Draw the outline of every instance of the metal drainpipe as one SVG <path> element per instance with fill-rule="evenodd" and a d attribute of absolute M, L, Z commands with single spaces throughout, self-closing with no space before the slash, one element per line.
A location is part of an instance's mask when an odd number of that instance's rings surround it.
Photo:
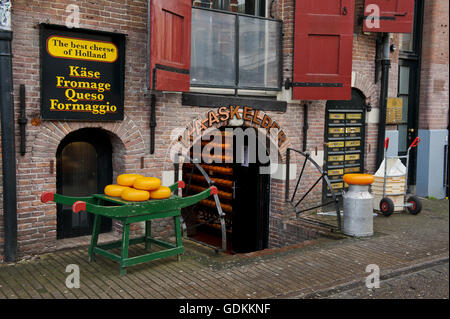
<path fill-rule="evenodd" d="M 11 49 L 12 31 L 4 31 L 0 30 L 0 101 L 1 123 L 2 155 L 3 203 L 4 231 L 4 256 L 6 262 L 14 262 L 17 258 L 17 208 L 16 185 L 16 170 L 14 114 L 12 77 L 12 53 Z"/>
<path fill-rule="evenodd" d="M 384 143 L 386 127 L 386 114 L 387 102 L 389 86 L 389 71 L 391 63 L 390 58 L 390 33 L 386 33 L 383 45 L 383 53 L 381 63 L 382 68 L 381 83 L 380 97 L 379 126 L 378 132 L 377 151 L 377 156 L 376 167 L 380 166 L 383 160 L 384 156 Z"/>
<path fill-rule="evenodd" d="M 304 107 L 304 115 L 303 134 L 303 152 L 306 152 L 307 146 L 308 131 L 309 127 L 308 122 L 308 106 L 305 102 Z"/>
<path fill-rule="evenodd" d="M 156 106 L 156 96 L 155 94 L 151 94 L 151 98 L 150 117 L 150 154 L 154 154 L 155 150 L 155 130 L 157 125 L 156 118 L 155 110 Z"/>

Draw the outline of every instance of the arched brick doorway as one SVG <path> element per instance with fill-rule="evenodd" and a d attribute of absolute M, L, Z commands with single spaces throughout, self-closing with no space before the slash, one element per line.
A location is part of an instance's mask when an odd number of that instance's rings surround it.
<path fill-rule="evenodd" d="M 112 147 L 110 139 L 106 131 L 95 128 L 85 128 L 73 132 L 67 135 L 61 142 L 58 147 L 56 155 L 57 163 L 57 176 L 56 180 L 57 188 L 57 193 L 69 196 L 74 196 L 78 197 L 85 196 L 95 193 L 102 193 L 105 186 L 112 183 Z M 57 204 L 57 239 L 81 236 L 91 234 L 93 222 L 93 216 L 87 212 L 73 213 L 70 207 Z M 107 232 L 111 230 L 111 220 L 105 218 L 101 227 L 101 232 Z"/>

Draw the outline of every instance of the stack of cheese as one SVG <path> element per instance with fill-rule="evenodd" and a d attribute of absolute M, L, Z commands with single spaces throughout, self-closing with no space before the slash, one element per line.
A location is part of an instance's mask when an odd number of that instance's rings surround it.
<path fill-rule="evenodd" d="M 151 199 L 163 199 L 171 197 L 171 191 L 169 187 L 161 186 L 161 180 L 154 177 L 145 177 L 139 174 L 120 174 L 117 179 L 117 184 L 109 185 L 105 187 L 104 191 L 107 196 L 120 197 L 124 200 L 131 201 L 145 201 Z"/>

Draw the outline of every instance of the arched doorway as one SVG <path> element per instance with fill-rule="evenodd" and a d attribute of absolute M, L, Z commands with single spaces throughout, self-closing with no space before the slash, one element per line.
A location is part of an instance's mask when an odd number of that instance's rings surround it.
<path fill-rule="evenodd" d="M 365 98 L 361 92 L 356 89 L 352 89 L 350 101 L 327 101 L 326 106 L 325 133 L 324 139 L 325 143 L 324 154 L 324 171 L 330 180 L 331 186 L 339 195 L 345 190 L 346 186 L 343 180 L 343 175 L 349 173 L 360 173 L 364 172 L 365 137 Z M 328 202 L 331 197 L 330 191 L 324 182 L 323 191 L 323 200 Z"/>
<path fill-rule="evenodd" d="M 112 182 L 112 148 L 109 136 L 106 132 L 100 129 L 88 128 L 84 128 L 69 134 L 63 139 L 58 147 L 56 156 L 57 160 L 57 193 L 69 196 L 86 196 L 95 193 L 103 193 L 104 187 Z M 93 222 L 93 216 L 87 212 L 73 213 L 71 207 L 64 206 L 57 204 L 57 239 L 81 236 L 91 234 Z M 111 230 L 111 220 L 104 218 L 101 227 L 101 232 L 107 232 Z"/>
<path fill-rule="evenodd" d="M 259 156 L 253 156 L 262 150 L 267 151 L 266 143 L 258 140 L 256 129 L 251 127 L 245 128 L 236 128 L 241 132 L 245 131 L 243 139 L 239 139 L 233 133 L 232 144 L 225 136 L 233 127 L 223 127 L 219 130 L 223 133 L 220 149 L 223 153 L 218 155 L 214 150 L 212 157 L 225 159 L 226 163 L 205 163 L 205 158 L 210 156 L 204 152 L 205 145 L 217 144 L 217 140 L 200 140 L 202 152 L 201 160 L 197 161 L 219 189 L 219 198 L 225 217 L 227 247 L 228 253 L 244 253 L 261 250 L 268 247 L 269 231 L 270 175 L 262 168 L 270 165 L 269 161 L 262 161 Z M 215 247 L 219 247 L 222 239 L 221 226 L 214 201 L 205 200 L 184 210 L 182 215 L 185 223 L 188 237 L 193 240 Z M 206 180 L 192 164 L 186 162 L 183 166 L 183 179 L 187 184 L 184 195 L 191 195 L 202 191 L 207 185 Z M 194 159 L 198 158 L 191 149 L 190 157 Z M 231 162 L 229 160 L 230 150 L 233 154 Z"/>

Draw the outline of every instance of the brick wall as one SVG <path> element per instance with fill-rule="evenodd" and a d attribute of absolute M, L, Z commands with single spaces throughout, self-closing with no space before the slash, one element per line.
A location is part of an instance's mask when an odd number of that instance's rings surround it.
<path fill-rule="evenodd" d="M 173 166 L 168 159 L 167 149 L 171 142 L 170 133 L 173 129 L 186 125 L 190 120 L 205 113 L 207 109 L 182 105 L 180 93 L 157 93 L 155 155 L 149 155 L 150 134 L 149 129 L 149 93 L 146 87 L 147 0 L 81 0 L 76 2 L 80 9 L 81 18 L 80 27 L 106 31 L 115 31 L 127 34 L 125 77 L 125 120 L 120 122 L 98 123 L 51 121 L 42 121 L 39 126 L 27 125 L 27 154 L 22 157 L 17 153 L 17 177 L 19 237 L 19 256 L 54 250 L 56 243 L 56 208 L 54 204 L 42 204 L 38 198 L 43 191 L 56 191 L 56 168 L 49 165 L 56 163 L 56 150 L 61 140 L 71 132 L 86 127 L 101 128 L 109 133 L 113 147 L 113 161 L 114 179 L 119 173 L 134 172 L 160 177 L 163 170 L 171 170 Z M 25 83 L 27 92 L 27 119 L 39 118 L 40 110 L 39 55 L 39 35 L 37 24 L 42 22 L 63 25 L 66 18 L 65 7 L 74 1 L 15 0 L 13 4 L 13 55 L 14 89 L 16 117 L 19 113 L 19 85 Z M 353 63 L 354 87 L 361 91 L 375 111 L 379 106 L 379 83 L 374 82 L 376 34 L 363 34 L 357 18 L 362 12 L 362 0 L 356 0 Z M 289 227 L 281 227 L 279 222 L 284 214 L 284 181 L 271 179 L 271 229 L 272 247 L 289 242 L 298 231 L 292 222 Z M 294 0 L 275 0 L 272 10 L 274 17 L 283 20 L 283 79 L 292 78 Z M 303 102 L 289 102 L 286 113 L 267 112 L 285 130 L 290 147 L 302 149 Z M 325 101 L 309 102 L 309 126 L 307 148 L 314 155 L 323 152 L 325 112 Z M 369 123 L 366 127 L 366 170 L 371 173 L 375 170 L 376 144 L 378 123 Z M 153 223 L 153 234 L 170 235 L 173 227 L 168 220 L 161 223 Z M 301 188 L 306 189 L 316 180 L 318 172 L 309 165 Z M 394 54 L 391 70 L 391 95 L 396 96 L 397 58 Z M 304 205 L 320 201 L 322 188 L 319 184 Z M 443 86 L 439 81 L 433 81 L 433 89 L 448 95 L 448 78 Z M 435 54 L 434 65 L 441 63 L 445 58 L 437 59 L 439 54 Z M 3 239 L 2 217 L 0 223 L 0 245 Z M 293 161 L 299 167 L 303 159 L 297 156 Z M 282 92 L 278 98 L 290 97 L 291 92 Z M 433 70 L 425 64 L 423 68 L 431 75 Z M 427 9 L 427 15 L 434 14 L 438 9 Z M 441 45 L 433 51 L 444 52 Z M 114 230 L 119 231 L 119 224 L 114 224 Z M 434 28 L 442 29 L 439 22 Z M 19 147 L 18 135 L 15 143 Z"/>
<path fill-rule="evenodd" d="M 424 21 L 423 30 L 422 53 L 421 79 L 420 88 L 419 125 L 419 129 L 448 129 L 449 91 L 449 1 L 443 0 L 425 0 L 424 5 Z"/>

